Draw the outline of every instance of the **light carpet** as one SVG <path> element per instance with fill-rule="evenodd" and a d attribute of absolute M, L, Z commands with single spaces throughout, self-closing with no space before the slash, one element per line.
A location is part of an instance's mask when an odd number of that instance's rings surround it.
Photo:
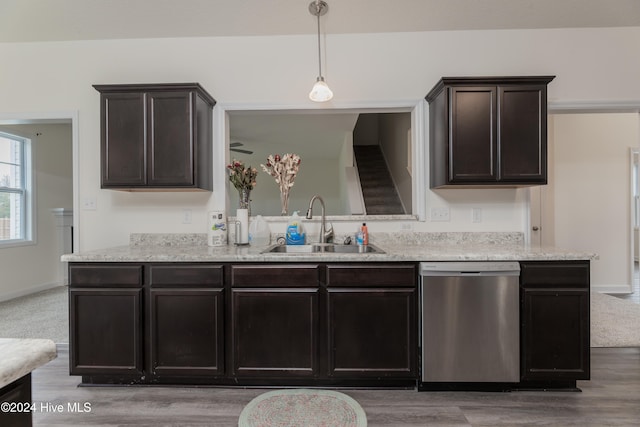
<path fill-rule="evenodd" d="M 297 427 L 301 426 L 310 427 L 367 427 L 367 422 L 365 412 L 355 400 L 346 394 L 330 390 L 288 389 L 271 391 L 260 395 L 247 404 L 240 415 L 238 425 L 240 427 Z"/>
<path fill-rule="evenodd" d="M 47 338 L 52 340 L 56 343 L 69 343 L 68 302 L 68 286 L 59 286 L 54 288 L 0 303 L 0 338 Z"/>
<path fill-rule="evenodd" d="M 591 292 L 591 347 L 640 347 L 640 304 L 633 303 L 625 300 L 608 295 L 595 292 Z"/>

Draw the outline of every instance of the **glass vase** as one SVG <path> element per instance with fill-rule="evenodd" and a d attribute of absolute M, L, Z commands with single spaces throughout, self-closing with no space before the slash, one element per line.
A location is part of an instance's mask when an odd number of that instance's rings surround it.
<path fill-rule="evenodd" d="M 238 207 L 241 209 L 247 209 L 249 217 L 251 216 L 250 197 L 250 190 L 248 189 L 240 189 L 242 190 L 238 190 L 239 196 L 239 202 Z"/>
<path fill-rule="evenodd" d="M 280 194 L 281 204 L 281 216 L 287 216 L 288 214 L 289 191 L 289 189 L 288 188 L 286 189 L 282 189 Z"/>

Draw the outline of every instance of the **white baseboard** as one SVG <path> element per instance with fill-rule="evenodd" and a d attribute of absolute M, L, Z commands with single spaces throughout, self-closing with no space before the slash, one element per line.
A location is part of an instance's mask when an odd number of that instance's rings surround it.
<path fill-rule="evenodd" d="M 67 286 L 58 282 L 51 283 L 38 285 L 32 287 L 21 289 L 17 291 L 10 292 L 4 293 L 0 293 L 0 302 L 1 302 L 28 295 L 60 286 Z"/>
<path fill-rule="evenodd" d="M 608 294 L 632 294 L 632 285 L 625 285 L 621 284 L 619 285 L 591 285 L 591 292 L 596 292 Z"/>

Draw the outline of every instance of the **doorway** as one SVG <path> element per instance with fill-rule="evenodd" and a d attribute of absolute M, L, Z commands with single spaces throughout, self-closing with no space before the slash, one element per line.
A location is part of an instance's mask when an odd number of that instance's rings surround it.
<path fill-rule="evenodd" d="M 640 115 L 636 112 L 584 111 L 554 109 L 550 105 L 549 128 L 548 185 L 540 188 L 540 197 L 530 197 L 530 228 L 536 226 L 535 221 L 540 220 L 540 237 L 543 244 L 598 254 L 599 259 L 592 263 L 591 286 L 594 291 L 615 294 L 631 294 L 634 274 L 634 264 L 632 211 L 629 151 L 629 147 L 639 148 L 640 142 Z M 535 209 L 540 209 L 540 214 L 535 214 Z"/>
<path fill-rule="evenodd" d="M 75 161 L 77 150 L 77 115 L 73 113 L 31 114 L 10 115 L 0 114 L 0 127 L 3 132 L 22 137 L 29 141 L 30 152 L 28 170 L 33 184 L 28 191 L 31 195 L 26 205 L 31 233 L 30 239 L 14 244 L 10 243 L 2 249 L 1 268 L 9 274 L 0 287 L 0 300 L 7 300 L 58 286 L 67 284 L 66 267 L 58 260 L 61 254 L 73 245 L 70 235 L 63 236 L 58 224 L 66 226 L 66 232 L 71 232 L 69 213 L 74 211 L 77 205 L 77 166 Z M 73 240 L 77 249 L 78 233 L 76 232 Z M 73 222 L 77 231 L 78 220 L 74 217 Z M 34 270 L 33 266 L 38 264 L 39 268 Z"/>

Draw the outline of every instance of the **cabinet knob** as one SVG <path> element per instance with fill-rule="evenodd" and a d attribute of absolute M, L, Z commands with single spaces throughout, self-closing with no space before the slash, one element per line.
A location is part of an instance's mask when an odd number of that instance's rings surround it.
<path fill-rule="evenodd" d="M 532 229 L 534 231 L 538 231 L 539 229 L 539 227 L 537 226 L 533 226 Z"/>

